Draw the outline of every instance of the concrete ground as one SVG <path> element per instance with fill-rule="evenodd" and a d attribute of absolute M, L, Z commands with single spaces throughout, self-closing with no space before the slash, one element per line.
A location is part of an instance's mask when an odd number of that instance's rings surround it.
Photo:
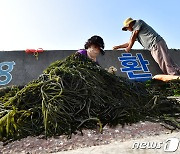
<path fill-rule="evenodd" d="M 57 154 L 180 154 L 180 132 L 176 132 L 169 134 L 165 134 L 156 136 L 152 136 L 134 140 L 130 140 L 123 142 L 118 141 L 111 143 L 107 145 L 95 146 L 85 148 L 81 148 L 76 150 L 65 151 L 56 153 Z M 155 149 L 153 148 L 156 147 Z M 134 150 L 133 148 L 134 146 Z"/>

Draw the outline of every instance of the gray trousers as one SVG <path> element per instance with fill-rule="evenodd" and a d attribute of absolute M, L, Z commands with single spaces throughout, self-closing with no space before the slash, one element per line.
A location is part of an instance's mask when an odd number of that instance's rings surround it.
<path fill-rule="evenodd" d="M 173 61 L 168 52 L 168 48 L 166 42 L 163 40 L 159 41 L 155 46 L 154 45 L 151 51 L 151 54 L 154 59 L 158 64 L 164 74 L 171 75 L 180 75 L 180 67 L 177 66 Z"/>

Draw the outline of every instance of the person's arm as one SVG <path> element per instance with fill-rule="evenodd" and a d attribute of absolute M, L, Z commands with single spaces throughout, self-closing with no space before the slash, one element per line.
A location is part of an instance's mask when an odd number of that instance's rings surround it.
<path fill-rule="evenodd" d="M 128 45 L 125 50 L 126 52 L 130 52 L 131 48 L 133 47 L 134 43 L 136 40 L 137 36 L 139 32 L 139 30 L 135 30 L 137 31 L 132 32 L 132 35 L 128 44 Z"/>
<path fill-rule="evenodd" d="M 127 48 L 129 45 L 128 41 L 127 43 L 121 45 L 115 46 L 114 45 L 113 50 L 116 50 L 122 48 Z"/>

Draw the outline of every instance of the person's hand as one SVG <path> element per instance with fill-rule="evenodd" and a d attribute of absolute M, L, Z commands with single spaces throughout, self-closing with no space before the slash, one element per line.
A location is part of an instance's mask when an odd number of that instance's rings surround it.
<path fill-rule="evenodd" d="M 128 48 L 125 48 L 125 50 L 127 53 L 130 52 L 131 48 L 130 47 L 126 47 Z"/>
<path fill-rule="evenodd" d="M 113 50 L 115 50 L 119 49 L 119 46 L 115 46 L 114 45 Z"/>

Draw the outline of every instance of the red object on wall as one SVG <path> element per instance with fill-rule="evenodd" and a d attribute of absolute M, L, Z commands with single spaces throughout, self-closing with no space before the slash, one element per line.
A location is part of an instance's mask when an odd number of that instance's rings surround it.
<path fill-rule="evenodd" d="M 39 53 L 45 51 L 41 48 L 39 48 L 35 51 Z"/>
<path fill-rule="evenodd" d="M 28 53 L 40 53 L 44 51 L 42 48 L 38 48 L 37 50 L 35 49 L 26 49 L 25 52 Z"/>

